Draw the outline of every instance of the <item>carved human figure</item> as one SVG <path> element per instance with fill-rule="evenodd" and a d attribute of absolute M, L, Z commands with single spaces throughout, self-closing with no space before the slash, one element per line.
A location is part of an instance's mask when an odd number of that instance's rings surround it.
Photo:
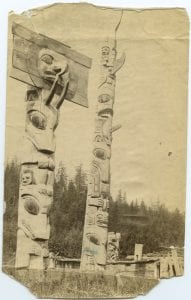
<path fill-rule="evenodd" d="M 32 184 L 33 182 L 33 174 L 32 170 L 29 169 L 25 170 L 27 169 L 23 170 L 21 177 L 21 185 L 25 186 L 26 185 Z"/>

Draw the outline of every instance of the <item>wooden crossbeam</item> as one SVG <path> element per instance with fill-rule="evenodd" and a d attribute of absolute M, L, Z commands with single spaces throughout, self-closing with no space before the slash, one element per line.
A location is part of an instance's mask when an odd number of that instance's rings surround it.
<path fill-rule="evenodd" d="M 37 33 L 32 31 L 17 23 L 13 23 L 12 27 L 13 39 L 13 48 L 12 65 L 13 67 L 10 76 L 18 80 L 30 85 L 36 86 L 40 88 L 50 89 L 50 83 L 42 79 L 39 73 L 37 66 L 38 56 L 41 49 L 46 48 L 64 56 L 67 60 L 69 67 L 69 72 L 70 76 L 69 85 L 65 98 L 68 100 L 80 105 L 87 107 L 88 105 L 87 95 L 88 77 L 88 73 L 91 66 L 91 59 L 88 57 L 72 49 L 67 45 L 46 36 Z M 61 89 L 58 89 L 57 92 L 59 94 Z"/>

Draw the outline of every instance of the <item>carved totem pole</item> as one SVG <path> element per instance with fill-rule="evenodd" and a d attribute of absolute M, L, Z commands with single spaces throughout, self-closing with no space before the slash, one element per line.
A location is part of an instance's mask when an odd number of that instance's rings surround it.
<path fill-rule="evenodd" d="M 121 238 L 121 234 L 119 233 L 112 232 L 108 232 L 108 236 L 107 249 L 107 261 L 110 262 L 114 262 L 118 260 L 119 254 L 119 243 Z"/>
<path fill-rule="evenodd" d="M 41 35 L 39 35 L 15 23 L 13 27 L 14 40 L 13 53 L 13 72 L 11 76 L 28 84 L 28 88 L 26 94 L 26 117 L 24 143 L 21 166 L 19 196 L 18 219 L 17 245 L 16 254 L 16 268 L 43 269 L 48 268 L 48 242 L 50 233 L 49 214 L 50 206 L 53 200 L 53 194 L 54 172 L 55 164 L 54 160 L 55 148 L 55 137 L 54 132 L 58 124 L 59 118 L 59 110 L 65 98 L 66 99 L 87 107 L 86 93 L 88 69 L 92 63 L 90 59 L 74 51 L 67 46 Z"/>
<path fill-rule="evenodd" d="M 101 71 L 100 82 L 98 88 L 98 98 L 95 125 L 93 155 L 90 172 L 88 186 L 88 190 L 84 231 L 82 250 L 81 265 L 81 270 L 103 270 L 106 264 L 107 254 L 108 226 L 108 214 L 110 190 L 110 162 L 111 154 L 112 132 L 122 127 L 119 125 L 112 127 L 113 109 L 115 94 L 116 72 L 121 68 L 125 60 L 125 54 L 120 59 L 116 59 L 116 40 L 109 40 L 111 41 L 106 41 L 101 50 Z"/>

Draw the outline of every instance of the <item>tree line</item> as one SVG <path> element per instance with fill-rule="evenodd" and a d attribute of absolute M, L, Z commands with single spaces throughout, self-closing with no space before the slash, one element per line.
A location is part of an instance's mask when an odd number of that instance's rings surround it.
<path fill-rule="evenodd" d="M 135 243 L 144 243 L 144 253 L 157 251 L 161 247 L 175 246 L 180 247 L 184 247 L 184 214 L 177 209 L 173 211 L 168 210 L 165 206 L 159 202 L 148 206 L 144 201 L 133 200 L 129 200 L 126 194 L 120 190 L 115 200 L 110 195 L 109 224 L 109 231 L 120 232 L 121 236 L 119 258 L 124 259 L 128 254 L 133 254 Z M 87 192 L 87 175 L 81 165 L 76 168 L 74 178 L 69 178 L 63 165 L 62 166 L 56 174 L 54 186 L 54 196 L 50 214 L 51 232 L 49 242 L 49 250 L 54 253 L 61 256 L 71 258 L 80 258 L 82 241 Z M 19 173 L 20 171 L 19 164 L 15 159 L 7 164 L 5 168 L 4 187 L 4 200 L 6 203 L 6 210 L 4 216 L 4 224 L 3 257 L 4 263 L 9 263 L 14 259 L 16 248 L 16 238 L 18 210 L 19 186 Z"/>

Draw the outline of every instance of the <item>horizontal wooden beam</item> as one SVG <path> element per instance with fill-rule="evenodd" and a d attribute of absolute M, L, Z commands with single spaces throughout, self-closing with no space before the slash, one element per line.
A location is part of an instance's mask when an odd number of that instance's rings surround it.
<path fill-rule="evenodd" d="M 49 38 L 31 31 L 27 29 L 19 24 L 13 23 L 13 46 L 12 65 L 12 69 L 10 73 L 10 76 L 15 79 L 30 85 L 36 86 L 39 88 L 50 89 L 50 82 L 46 81 L 40 76 L 38 68 L 38 56 L 41 49 L 46 48 L 64 56 L 68 63 L 69 69 L 69 84 L 65 99 L 75 103 L 83 106 L 88 107 L 87 91 L 88 83 L 89 68 L 91 67 L 91 59 L 88 57 L 73 50 L 68 46 Z M 62 87 L 58 87 L 56 93 L 60 94 Z"/>
<path fill-rule="evenodd" d="M 34 43 L 42 48 L 47 48 L 61 54 L 74 61 L 77 63 L 81 64 L 88 68 L 91 68 L 91 65 L 92 59 L 74 50 L 69 46 L 65 44 L 41 34 L 40 34 L 28 29 L 21 25 L 17 23 L 13 22 L 12 28 L 12 32 L 13 34 L 25 39 L 26 40 L 31 42 Z"/>

